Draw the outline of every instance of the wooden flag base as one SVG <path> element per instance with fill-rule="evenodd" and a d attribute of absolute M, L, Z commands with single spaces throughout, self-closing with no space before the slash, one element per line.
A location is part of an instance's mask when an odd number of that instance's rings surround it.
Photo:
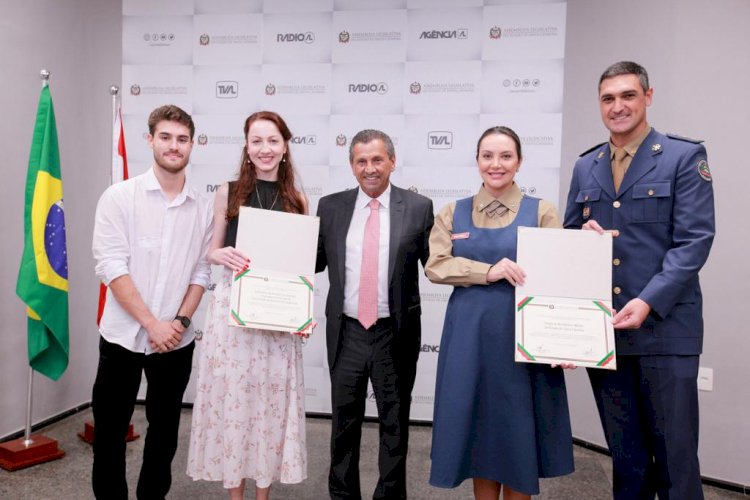
<path fill-rule="evenodd" d="M 84 423 L 84 431 L 78 433 L 79 438 L 85 442 L 89 444 L 93 444 L 94 436 L 94 424 L 91 420 Z M 133 424 L 130 422 L 128 429 L 126 437 L 126 442 L 130 442 L 140 437 L 140 435 L 135 433 Z"/>
<path fill-rule="evenodd" d="M 65 452 L 58 448 L 58 444 L 56 440 L 55 440 L 39 434 L 31 436 L 31 442 L 28 446 L 24 444 L 25 438 L 23 437 L 8 442 L 0 443 L 0 467 L 9 471 L 14 471 L 42 463 L 58 459 L 64 456 Z"/>

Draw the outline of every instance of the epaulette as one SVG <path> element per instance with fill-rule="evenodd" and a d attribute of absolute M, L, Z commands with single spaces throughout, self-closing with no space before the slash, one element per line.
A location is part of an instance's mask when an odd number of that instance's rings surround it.
<path fill-rule="evenodd" d="M 594 146 L 580 154 L 579 157 L 582 157 L 593 151 L 607 143 L 605 141 Z"/>
<path fill-rule="evenodd" d="M 688 142 L 696 144 L 700 144 L 704 142 L 703 140 L 689 138 L 674 134 L 668 133 L 667 132 L 666 136 L 672 139 Z"/>

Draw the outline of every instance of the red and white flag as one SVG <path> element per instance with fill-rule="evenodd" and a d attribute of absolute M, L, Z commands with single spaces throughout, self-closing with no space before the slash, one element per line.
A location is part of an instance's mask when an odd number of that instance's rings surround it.
<path fill-rule="evenodd" d="M 118 106 L 114 116 L 112 146 L 112 157 L 110 178 L 112 184 L 125 180 L 129 178 L 123 126 L 122 127 L 121 108 Z M 106 301 L 106 295 L 107 287 L 102 283 L 100 283 L 100 289 L 96 322 L 99 326 Z"/>
<path fill-rule="evenodd" d="M 129 178 L 125 145 L 124 131 L 122 125 L 121 110 L 118 105 L 114 120 L 112 147 L 111 184 L 113 184 Z"/>

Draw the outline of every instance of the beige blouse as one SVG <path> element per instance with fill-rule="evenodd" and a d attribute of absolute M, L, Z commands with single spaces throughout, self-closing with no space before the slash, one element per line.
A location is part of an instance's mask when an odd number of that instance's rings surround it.
<path fill-rule="evenodd" d="M 453 257 L 451 237 L 453 218 L 456 202 L 451 202 L 440 211 L 436 218 L 429 239 L 430 256 L 425 267 L 426 275 L 432 282 L 457 286 L 487 285 L 486 274 L 495 263 L 484 263 L 461 257 Z M 474 225 L 480 228 L 503 228 L 512 223 L 517 215 L 523 194 L 515 182 L 500 198 L 494 198 L 482 186 L 472 201 L 472 220 Z M 540 200 L 538 214 L 538 227 L 560 228 L 561 224 L 555 206 L 544 200 Z"/>

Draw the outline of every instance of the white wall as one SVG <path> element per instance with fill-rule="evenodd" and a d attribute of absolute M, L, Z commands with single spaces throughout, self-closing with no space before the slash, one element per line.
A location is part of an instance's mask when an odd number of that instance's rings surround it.
<path fill-rule="evenodd" d="M 648 111 L 649 123 L 660 131 L 704 139 L 714 180 L 717 234 L 710 258 L 701 275 L 704 299 L 705 341 L 701 365 L 714 369 L 714 391 L 700 393 L 701 416 L 700 455 L 703 475 L 746 485 L 750 485 L 750 394 L 747 355 L 750 350 L 750 337 L 744 315 L 747 310 L 746 299 L 750 294 L 750 260 L 747 256 L 750 228 L 743 203 L 748 197 L 750 174 L 747 163 L 750 102 L 747 98 L 747 83 L 750 79 L 750 58 L 746 55 L 750 42 L 750 2 L 742 0 L 673 0 L 616 2 L 593 0 L 569 0 L 567 34 L 563 134 L 563 153 L 560 200 L 565 200 L 573 165 L 579 154 L 609 137 L 598 116 L 597 85 L 600 74 L 608 65 L 619 60 L 633 60 L 645 66 L 655 90 L 653 104 Z M 603 445 L 604 441 L 585 372 L 578 370 L 568 377 L 575 436 Z"/>
<path fill-rule="evenodd" d="M 566 57 L 561 200 L 565 199 L 572 166 L 579 153 L 606 139 L 596 103 L 596 86 L 600 72 L 613 61 L 632 58 L 648 68 L 656 93 L 649 114 L 650 121 L 657 129 L 705 139 L 715 182 L 718 233 L 711 256 L 702 276 L 705 304 L 706 338 L 702 365 L 714 368 L 714 392 L 701 392 L 701 458 L 703 475 L 748 485 L 750 480 L 747 458 L 750 454 L 750 377 L 745 358 L 750 349 L 750 337 L 744 321 L 744 297 L 750 296 L 750 260 L 745 257 L 750 235 L 750 225 L 744 217 L 745 186 L 750 186 L 750 169 L 743 168 L 747 154 L 747 120 L 750 110 L 746 89 L 750 76 L 750 60 L 745 53 L 750 45 L 750 3 L 743 0 L 673 0 L 617 2 L 594 0 L 569 0 Z M 27 376 L 25 311 L 14 290 L 22 248 L 23 192 L 33 121 L 39 93 L 38 71 L 44 66 L 52 72 L 51 88 L 56 108 L 62 163 L 71 275 L 71 365 L 57 384 L 36 376 L 35 422 L 89 401 L 97 359 L 97 335 L 94 323 L 97 293 L 90 248 L 93 212 L 99 195 L 108 183 L 109 85 L 120 80 L 121 1 L 82 0 L 18 2 L 0 0 L 0 110 L 0 135 L 3 139 L 0 158 L 4 176 L 0 186 L 0 222 L 4 236 L 0 248 L 0 437 L 23 428 Z M 575 436 L 600 444 L 604 443 L 584 371 L 580 369 L 569 377 Z"/>
<path fill-rule="evenodd" d="M 41 85 L 38 73 L 44 67 L 51 72 L 50 86 L 55 108 L 62 170 L 70 276 L 70 365 L 63 377 L 56 383 L 39 374 L 34 375 L 33 421 L 37 422 L 89 401 L 97 360 L 97 333 L 95 320 L 98 291 L 90 249 L 94 209 L 99 195 L 109 182 L 110 101 L 109 86 L 121 80 L 121 2 L 89 0 L 36 0 L 28 2 L 0 0 L 0 35 L 0 123 L 2 179 L 0 183 L 0 222 L 3 234 L 0 246 L 0 407 L 0 437 L 22 429 L 25 425 L 28 373 L 25 307 L 14 292 L 23 245 L 23 220 L 24 190 L 30 145 Z"/>

